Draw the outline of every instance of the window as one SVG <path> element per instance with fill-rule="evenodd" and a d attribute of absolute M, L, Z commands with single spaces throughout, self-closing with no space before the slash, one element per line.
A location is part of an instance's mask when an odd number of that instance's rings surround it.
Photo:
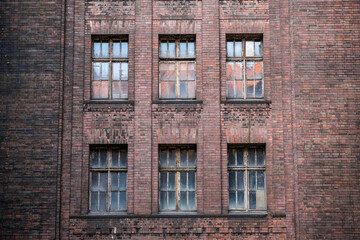
<path fill-rule="evenodd" d="M 159 95 L 161 99 L 195 99 L 196 83 L 196 63 L 195 42 L 194 38 L 182 38 L 178 39 L 165 39 L 160 41 L 160 47 L 159 78 L 160 82 L 159 87 Z"/>
<path fill-rule="evenodd" d="M 161 211 L 196 211 L 196 152 L 194 148 L 188 147 L 167 147 L 165 148 L 160 148 L 160 156 L 159 160 L 160 170 L 160 184 L 159 182 L 160 194 L 159 199 Z"/>
<path fill-rule="evenodd" d="M 128 43 L 127 39 L 121 38 L 110 38 L 102 37 L 102 38 L 93 38 L 92 65 L 92 82 L 91 86 L 92 90 L 91 93 L 92 99 L 128 99 Z"/>
<path fill-rule="evenodd" d="M 227 43 L 226 75 L 226 95 L 228 99 L 246 99 L 263 98 L 264 94 L 263 89 L 264 89 L 263 82 L 263 69 L 262 46 L 262 42 L 258 40 L 241 39 L 243 40 L 228 40 Z"/>
<path fill-rule="evenodd" d="M 230 147 L 228 150 L 228 161 L 229 183 L 229 210 L 243 210 L 247 211 L 260 210 L 266 210 L 266 197 L 265 193 L 266 186 L 265 179 L 265 157 L 264 148 L 256 147 Z"/>
<path fill-rule="evenodd" d="M 127 205 L 127 149 L 116 147 L 106 148 L 99 147 L 101 148 L 95 148 L 91 150 L 90 173 L 90 211 L 96 212 L 126 211 Z"/>

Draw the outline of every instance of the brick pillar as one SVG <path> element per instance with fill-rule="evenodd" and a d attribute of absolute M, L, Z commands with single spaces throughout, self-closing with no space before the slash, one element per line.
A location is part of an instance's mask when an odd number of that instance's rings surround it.
<path fill-rule="evenodd" d="M 152 0 L 136 0 L 135 37 L 135 119 L 134 162 L 134 214 L 151 214 L 151 93 L 152 71 Z"/>
<path fill-rule="evenodd" d="M 202 59 L 203 79 L 203 100 L 204 106 L 203 111 L 203 122 L 204 146 L 203 150 L 204 174 L 204 214 L 221 214 L 221 167 L 220 144 L 220 81 L 219 32 L 219 6 L 218 0 L 204 0 L 202 6 L 202 31 L 203 55 Z"/>

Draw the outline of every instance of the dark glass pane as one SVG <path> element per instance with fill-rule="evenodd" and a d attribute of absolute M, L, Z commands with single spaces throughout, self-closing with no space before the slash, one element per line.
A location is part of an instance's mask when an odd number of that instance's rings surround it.
<path fill-rule="evenodd" d="M 90 210 L 96 211 L 97 209 L 98 211 L 98 192 L 91 192 L 91 197 Z"/>
<path fill-rule="evenodd" d="M 100 189 L 98 190 L 103 191 L 107 191 L 107 182 L 108 178 L 107 180 L 108 176 L 107 175 L 109 174 L 105 173 L 100 173 Z"/>
<path fill-rule="evenodd" d="M 185 150 L 181 150 L 180 153 L 180 166 L 185 167 L 187 166 L 187 151 Z"/>
<path fill-rule="evenodd" d="M 107 167 L 107 150 L 103 149 L 101 150 L 100 151 L 100 167 Z"/>
<path fill-rule="evenodd" d="M 255 44 L 255 49 L 254 53 L 255 51 L 255 56 L 262 56 L 262 48 L 261 43 L 260 41 L 256 41 Z"/>
<path fill-rule="evenodd" d="M 104 58 L 108 58 L 109 56 L 109 43 L 107 42 L 102 42 L 102 57 Z"/>
<path fill-rule="evenodd" d="M 120 57 L 120 42 L 114 42 L 113 45 L 113 57 L 118 58 Z"/>
<path fill-rule="evenodd" d="M 128 63 L 121 63 L 121 80 L 128 80 Z"/>
<path fill-rule="evenodd" d="M 99 159 L 99 154 L 98 150 L 93 150 L 95 151 L 92 151 L 91 157 L 91 161 L 92 165 L 90 165 L 94 168 L 99 166 L 99 161 L 98 157 Z"/>
<path fill-rule="evenodd" d="M 264 150 L 262 149 L 258 149 L 256 150 L 257 160 L 257 165 L 259 166 L 263 166 L 264 164 Z"/>
<path fill-rule="evenodd" d="M 121 150 L 120 153 L 120 166 L 122 167 L 126 167 L 127 165 L 127 151 L 125 150 Z"/>
<path fill-rule="evenodd" d="M 234 46 L 233 41 L 229 41 L 228 43 L 227 41 L 227 57 L 234 57 Z"/>
<path fill-rule="evenodd" d="M 185 172 L 181 172 L 180 175 L 180 190 L 182 191 L 186 191 L 187 189 L 187 173 Z"/>
<path fill-rule="evenodd" d="M 107 193 L 105 192 L 100 192 L 100 196 L 99 209 L 101 211 L 106 211 L 107 203 Z"/>
<path fill-rule="evenodd" d="M 195 194 L 197 193 L 193 192 L 188 192 L 188 200 L 189 210 L 194 210 L 196 209 L 195 202 Z"/>
<path fill-rule="evenodd" d="M 175 192 L 168 192 L 169 202 L 169 210 L 175 210 Z"/>
<path fill-rule="evenodd" d="M 160 176 L 160 190 L 167 190 L 167 173 L 161 173 Z"/>
<path fill-rule="evenodd" d="M 237 194 L 237 208 L 242 209 L 244 208 L 244 191 L 238 191 Z"/>
<path fill-rule="evenodd" d="M 255 150 L 254 148 L 250 148 L 249 150 L 248 148 L 248 162 L 249 160 L 248 165 L 251 166 L 255 166 Z"/>
<path fill-rule="evenodd" d="M 231 209 L 235 209 L 236 207 L 236 192 L 234 191 L 229 191 L 229 208 Z"/>
<path fill-rule="evenodd" d="M 180 98 L 187 98 L 187 82 L 180 82 Z"/>
<path fill-rule="evenodd" d="M 101 72 L 100 70 L 101 66 L 101 63 L 97 62 L 94 62 L 93 65 L 93 80 L 100 80 L 100 76 Z"/>
<path fill-rule="evenodd" d="M 119 183 L 118 174 L 117 172 L 113 172 L 112 174 L 111 172 L 111 190 L 118 190 L 119 188 Z"/>
<path fill-rule="evenodd" d="M 229 174 L 229 189 L 231 190 L 235 190 L 236 184 L 235 173 L 234 171 L 230 171 Z"/>
<path fill-rule="evenodd" d="M 119 206 L 119 210 L 126 210 L 127 205 L 126 192 L 120 192 L 120 199 Z"/>
<path fill-rule="evenodd" d="M 262 97 L 262 82 L 261 80 L 259 81 L 255 81 L 255 96 L 258 97 Z"/>
<path fill-rule="evenodd" d="M 180 42 L 180 57 L 186 57 L 186 42 Z"/>
<path fill-rule="evenodd" d="M 122 42 L 121 45 L 121 57 L 123 58 L 127 58 L 128 56 L 128 42 Z"/>
<path fill-rule="evenodd" d="M 180 209 L 183 210 L 187 210 L 187 193 L 186 191 L 182 191 L 181 193 L 180 191 Z"/>
<path fill-rule="evenodd" d="M 242 148 L 238 149 L 237 150 L 237 165 L 240 166 L 244 165 L 244 161 L 243 159 L 244 153 Z"/>
<path fill-rule="evenodd" d="M 91 191 L 97 191 L 99 190 L 98 183 L 98 173 L 96 172 L 92 172 L 91 175 Z"/>
<path fill-rule="evenodd" d="M 195 150 L 188 150 L 188 166 L 191 167 L 195 167 L 196 155 L 196 154 Z"/>
<path fill-rule="evenodd" d="M 95 58 L 101 57 L 100 56 L 100 49 L 101 43 L 99 42 L 94 42 L 94 47 L 93 51 L 94 51 L 93 53 Z"/>
<path fill-rule="evenodd" d="M 193 191 L 195 191 L 196 187 L 196 183 L 195 178 L 196 173 L 192 172 L 189 172 L 188 175 L 188 190 Z"/>
<path fill-rule="evenodd" d="M 229 149 L 228 154 L 228 165 L 230 166 L 234 166 L 235 164 L 235 160 L 234 151 L 236 150 L 232 149 Z"/>
<path fill-rule="evenodd" d="M 174 58 L 175 56 L 175 43 L 173 42 L 169 42 L 169 56 L 170 58 Z"/>
<path fill-rule="evenodd" d="M 242 42 L 236 41 L 235 44 L 235 57 L 241 57 L 242 55 Z"/>
<path fill-rule="evenodd" d="M 127 173 L 125 172 L 121 172 L 120 175 L 120 190 L 122 191 L 126 191 L 127 185 Z"/>
<path fill-rule="evenodd" d="M 237 189 L 240 190 L 244 190 L 244 171 L 238 171 L 237 174 Z"/>
<path fill-rule="evenodd" d="M 191 58 L 195 58 L 195 43 L 193 42 L 188 42 L 188 57 Z"/>
<path fill-rule="evenodd" d="M 160 57 L 165 57 L 163 58 L 167 57 L 167 44 L 166 42 L 162 42 L 160 46 Z"/>
<path fill-rule="evenodd" d="M 117 191 L 113 191 L 112 193 L 111 191 L 111 210 L 117 210 L 119 209 L 118 202 L 118 197 L 119 193 Z"/>
<path fill-rule="evenodd" d="M 262 171 L 258 171 L 257 174 L 257 189 L 260 190 L 264 190 L 264 172 Z"/>
<path fill-rule="evenodd" d="M 160 209 L 162 210 L 166 210 L 167 208 L 167 192 L 163 191 L 161 191 L 160 194 Z"/>
<path fill-rule="evenodd" d="M 248 81 L 247 82 L 247 96 L 250 97 L 254 97 L 254 81 L 252 80 Z"/>
<path fill-rule="evenodd" d="M 252 190 L 256 190 L 256 172 L 254 171 L 249 171 L 249 189 Z"/>
<path fill-rule="evenodd" d="M 249 194 L 249 209 L 256 209 L 256 192 L 254 191 L 250 191 Z"/>
<path fill-rule="evenodd" d="M 168 190 L 175 190 L 175 173 L 171 172 L 167 174 L 170 176 L 169 177 L 168 184 Z"/>
<path fill-rule="evenodd" d="M 166 167 L 167 165 L 167 153 L 169 152 L 165 151 L 161 151 L 160 156 L 160 166 L 162 167 Z"/>
<path fill-rule="evenodd" d="M 169 165 L 170 167 L 174 167 L 175 165 L 175 150 L 170 150 L 169 153 Z"/>
<path fill-rule="evenodd" d="M 246 41 L 246 56 L 254 56 L 254 41 Z"/>
<path fill-rule="evenodd" d="M 114 167 L 118 167 L 119 165 L 119 150 L 112 150 L 112 157 L 111 166 Z"/>

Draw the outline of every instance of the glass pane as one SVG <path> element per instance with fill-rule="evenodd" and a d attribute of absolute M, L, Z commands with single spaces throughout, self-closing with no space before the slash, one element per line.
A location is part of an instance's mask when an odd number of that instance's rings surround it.
<path fill-rule="evenodd" d="M 160 46 L 160 57 L 165 57 L 163 58 L 167 57 L 167 44 L 166 42 L 162 42 Z"/>
<path fill-rule="evenodd" d="M 128 56 L 128 42 L 121 42 L 121 57 L 123 58 L 127 58 Z"/>
<path fill-rule="evenodd" d="M 242 91 L 243 91 L 242 87 L 243 89 L 242 84 L 242 80 L 238 80 L 240 81 L 235 81 L 235 97 L 238 98 L 242 98 L 243 96 Z"/>
<path fill-rule="evenodd" d="M 249 150 L 248 148 L 248 161 L 249 161 L 248 165 L 251 166 L 255 166 L 255 150 L 254 148 L 250 148 Z"/>
<path fill-rule="evenodd" d="M 108 80 L 108 79 L 109 63 L 102 63 L 101 66 L 102 67 L 101 78 L 103 80 Z"/>
<path fill-rule="evenodd" d="M 160 154 L 160 166 L 162 167 L 166 167 L 167 165 L 167 151 L 161 151 Z"/>
<path fill-rule="evenodd" d="M 180 175 L 180 190 L 182 191 L 186 191 L 187 189 L 187 176 L 186 172 L 181 172 Z"/>
<path fill-rule="evenodd" d="M 262 97 L 262 82 L 260 79 L 259 81 L 255 81 L 255 96 L 258 97 Z"/>
<path fill-rule="evenodd" d="M 128 96 L 128 81 L 121 81 L 121 98 L 127 98 Z"/>
<path fill-rule="evenodd" d="M 107 203 L 107 196 L 106 192 L 100 192 L 100 196 L 99 209 L 101 211 L 106 211 Z"/>
<path fill-rule="evenodd" d="M 237 208 L 242 209 L 244 208 L 244 191 L 238 191 L 237 194 Z"/>
<path fill-rule="evenodd" d="M 194 210 L 196 209 L 195 202 L 195 192 L 188 192 L 188 200 L 189 210 Z"/>
<path fill-rule="evenodd" d="M 193 81 L 188 81 L 188 98 L 195 98 L 195 82 Z"/>
<path fill-rule="evenodd" d="M 227 57 L 234 57 L 234 46 L 233 41 L 228 41 L 227 44 Z"/>
<path fill-rule="evenodd" d="M 175 64 L 168 64 L 168 79 L 173 81 L 177 80 L 176 79 Z"/>
<path fill-rule="evenodd" d="M 121 97 L 120 90 L 120 82 L 118 81 L 113 81 L 112 86 L 112 96 L 115 100 L 116 99 Z"/>
<path fill-rule="evenodd" d="M 162 63 L 160 63 L 159 68 L 160 76 L 160 80 L 167 80 L 168 78 L 168 64 Z"/>
<path fill-rule="evenodd" d="M 126 167 L 127 165 L 127 151 L 125 150 L 121 150 L 120 153 L 120 166 L 122 167 Z"/>
<path fill-rule="evenodd" d="M 180 42 L 180 57 L 186 57 L 186 42 Z"/>
<path fill-rule="evenodd" d="M 236 183 L 235 180 L 236 182 L 235 177 L 235 173 L 234 171 L 230 171 L 229 174 L 229 189 L 231 190 L 235 190 L 235 185 Z"/>
<path fill-rule="evenodd" d="M 180 63 L 180 80 L 186 80 L 187 78 L 187 63 Z"/>
<path fill-rule="evenodd" d="M 175 56 L 175 43 L 173 42 L 169 42 L 169 56 L 170 58 L 174 58 Z"/>
<path fill-rule="evenodd" d="M 91 197 L 90 210 L 94 211 L 98 210 L 98 192 L 91 192 Z"/>
<path fill-rule="evenodd" d="M 168 86 L 168 82 L 161 82 L 160 85 L 160 98 L 169 98 Z"/>
<path fill-rule="evenodd" d="M 256 172 L 254 171 L 249 171 L 249 189 L 252 190 L 256 190 Z"/>
<path fill-rule="evenodd" d="M 168 186 L 168 190 L 175 190 L 175 173 L 171 172 L 172 173 L 168 173 L 169 177 L 168 180 L 169 178 Z"/>
<path fill-rule="evenodd" d="M 244 190 L 244 171 L 238 171 L 237 174 L 237 189 L 240 190 Z"/>
<path fill-rule="evenodd" d="M 176 96 L 175 88 L 176 84 L 175 82 L 170 82 L 168 83 L 169 85 L 169 91 L 168 89 L 169 93 L 169 98 L 175 98 Z"/>
<path fill-rule="evenodd" d="M 101 149 L 100 152 L 100 167 L 107 167 L 107 151 L 105 149 Z"/>
<path fill-rule="evenodd" d="M 119 206 L 119 210 L 126 210 L 127 205 L 126 192 L 120 192 L 120 197 Z"/>
<path fill-rule="evenodd" d="M 249 209 L 256 209 L 256 192 L 254 191 L 250 191 L 249 194 Z"/>
<path fill-rule="evenodd" d="M 170 167 L 174 167 L 175 165 L 175 150 L 170 150 L 169 153 L 169 165 Z"/>
<path fill-rule="evenodd" d="M 94 50 L 93 48 L 94 53 L 93 53 L 95 58 L 101 57 L 100 56 L 100 49 L 101 43 L 99 42 L 94 42 Z"/>
<path fill-rule="evenodd" d="M 241 57 L 242 55 L 242 42 L 236 41 L 235 44 L 235 57 Z"/>
<path fill-rule="evenodd" d="M 188 174 L 188 190 L 193 191 L 195 191 L 196 187 L 195 174 L 197 173 L 191 172 L 189 173 Z"/>
<path fill-rule="evenodd" d="M 229 208 L 231 209 L 235 209 L 236 207 L 236 192 L 232 191 L 229 191 Z"/>
<path fill-rule="evenodd" d="M 160 173 L 160 190 L 167 190 L 167 173 Z"/>
<path fill-rule="evenodd" d="M 169 202 L 169 210 L 175 210 L 175 192 L 168 192 Z"/>
<path fill-rule="evenodd" d="M 187 79 L 190 80 L 195 80 L 195 71 L 194 67 L 195 69 L 195 64 L 193 63 L 188 63 L 187 66 L 188 74 Z"/>
<path fill-rule="evenodd" d="M 101 63 L 98 62 L 94 62 L 93 65 L 93 80 L 100 80 L 100 71 Z"/>
<path fill-rule="evenodd" d="M 101 84 L 101 98 L 108 98 L 108 81 L 102 81 Z"/>
<path fill-rule="evenodd" d="M 112 174 L 111 172 L 111 190 L 117 190 L 119 189 L 119 185 L 118 182 L 119 184 L 118 174 L 117 172 L 113 172 Z"/>
<path fill-rule="evenodd" d="M 91 159 L 92 167 L 98 167 L 99 165 L 99 158 L 98 160 L 99 156 L 99 151 L 97 150 L 93 151 L 92 152 Z"/>
<path fill-rule="evenodd" d="M 107 179 L 108 181 L 107 177 L 108 179 L 107 173 L 100 173 L 100 189 L 98 190 L 103 191 L 107 191 Z"/>
<path fill-rule="evenodd" d="M 92 84 L 92 98 L 100 98 L 100 81 L 93 81 Z"/>
<path fill-rule="evenodd" d="M 235 164 L 235 162 L 234 149 L 229 149 L 228 154 L 228 165 L 230 166 L 234 166 Z"/>
<path fill-rule="evenodd" d="M 180 98 L 187 98 L 187 82 L 183 82 L 185 81 L 181 82 L 180 83 Z"/>
<path fill-rule="evenodd" d="M 119 206 L 118 205 L 118 195 L 119 195 L 117 191 L 115 192 L 111 192 L 111 210 L 118 210 Z"/>
<path fill-rule="evenodd" d="M 237 149 L 236 153 L 237 155 L 237 165 L 240 166 L 244 165 L 243 157 L 244 155 L 243 149 Z"/>
<path fill-rule="evenodd" d="M 120 80 L 120 63 L 113 63 L 112 66 L 113 70 L 112 68 L 112 79 L 115 80 Z"/>
<path fill-rule="evenodd" d="M 227 62 L 226 65 L 227 70 L 226 73 L 227 71 L 226 78 L 227 80 L 231 80 L 234 79 L 234 62 Z"/>
<path fill-rule="evenodd" d="M 256 41 L 255 44 L 255 56 L 262 56 L 262 48 L 261 43 L 260 41 Z"/>
<path fill-rule="evenodd" d="M 195 150 L 189 150 L 187 151 L 188 153 L 188 166 L 191 167 L 195 167 L 196 154 Z"/>
<path fill-rule="evenodd" d="M 254 62 L 246 62 L 246 78 L 249 79 L 254 79 L 254 64 L 255 66 Z"/>
<path fill-rule="evenodd" d="M 262 79 L 262 62 L 255 62 L 255 78 L 258 79 Z"/>
<path fill-rule="evenodd" d="M 119 150 L 112 150 L 112 157 L 111 166 L 114 167 L 118 167 L 119 165 Z"/>
<path fill-rule="evenodd" d="M 121 63 L 121 80 L 128 80 L 128 63 Z"/>
<path fill-rule="evenodd" d="M 243 73 L 242 66 L 242 62 L 235 62 L 235 79 L 243 79 Z"/>
<path fill-rule="evenodd" d="M 246 41 L 246 56 L 254 56 L 254 41 Z"/>
<path fill-rule="evenodd" d="M 98 173 L 94 172 L 92 172 L 91 175 L 91 191 L 98 191 L 99 187 L 98 186 Z"/>
<path fill-rule="evenodd" d="M 109 56 L 109 43 L 107 42 L 102 42 L 102 57 L 104 58 L 108 58 Z"/>
<path fill-rule="evenodd" d="M 248 81 L 247 82 L 247 97 L 254 97 L 254 81 L 252 80 Z"/>
<path fill-rule="evenodd" d="M 193 42 L 188 42 L 188 57 L 191 58 L 195 58 L 195 43 Z"/>
<path fill-rule="evenodd" d="M 180 166 L 187 166 L 187 151 L 185 150 L 181 150 L 180 153 Z"/>
<path fill-rule="evenodd" d="M 120 175 L 120 190 L 122 191 L 126 191 L 127 181 L 127 173 L 125 172 L 121 172 Z"/>
<path fill-rule="evenodd" d="M 113 57 L 118 58 L 120 57 L 120 42 L 114 42 L 113 45 Z"/>
<path fill-rule="evenodd" d="M 258 171 L 257 174 L 257 189 L 260 190 L 264 190 L 264 172 L 262 171 Z"/>
<path fill-rule="evenodd" d="M 263 149 L 258 149 L 256 150 L 257 160 L 257 165 L 259 166 L 263 166 L 264 164 L 264 153 Z"/>
<path fill-rule="evenodd" d="M 187 193 L 186 191 L 184 192 L 180 192 L 180 209 L 183 210 L 187 210 Z"/>
<path fill-rule="evenodd" d="M 161 191 L 160 194 L 160 209 L 162 210 L 166 210 L 167 208 L 167 192 Z"/>
<path fill-rule="evenodd" d="M 232 80 L 228 81 L 227 82 L 227 97 L 230 98 L 234 98 L 234 81 Z"/>

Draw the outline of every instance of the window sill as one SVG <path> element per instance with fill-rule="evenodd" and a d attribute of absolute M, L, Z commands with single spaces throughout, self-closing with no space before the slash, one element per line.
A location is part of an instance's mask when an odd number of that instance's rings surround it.
<path fill-rule="evenodd" d="M 225 101 L 221 101 L 222 104 L 270 104 L 272 103 L 271 100 L 259 99 L 237 99 L 231 100 L 233 99 L 229 99 Z"/>
<path fill-rule="evenodd" d="M 156 104 L 201 104 L 204 102 L 201 100 L 155 100 L 151 103 Z"/>
<path fill-rule="evenodd" d="M 85 100 L 84 103 L 87 104 L 134 104 L 134 101 L 126 100 Z"/>

